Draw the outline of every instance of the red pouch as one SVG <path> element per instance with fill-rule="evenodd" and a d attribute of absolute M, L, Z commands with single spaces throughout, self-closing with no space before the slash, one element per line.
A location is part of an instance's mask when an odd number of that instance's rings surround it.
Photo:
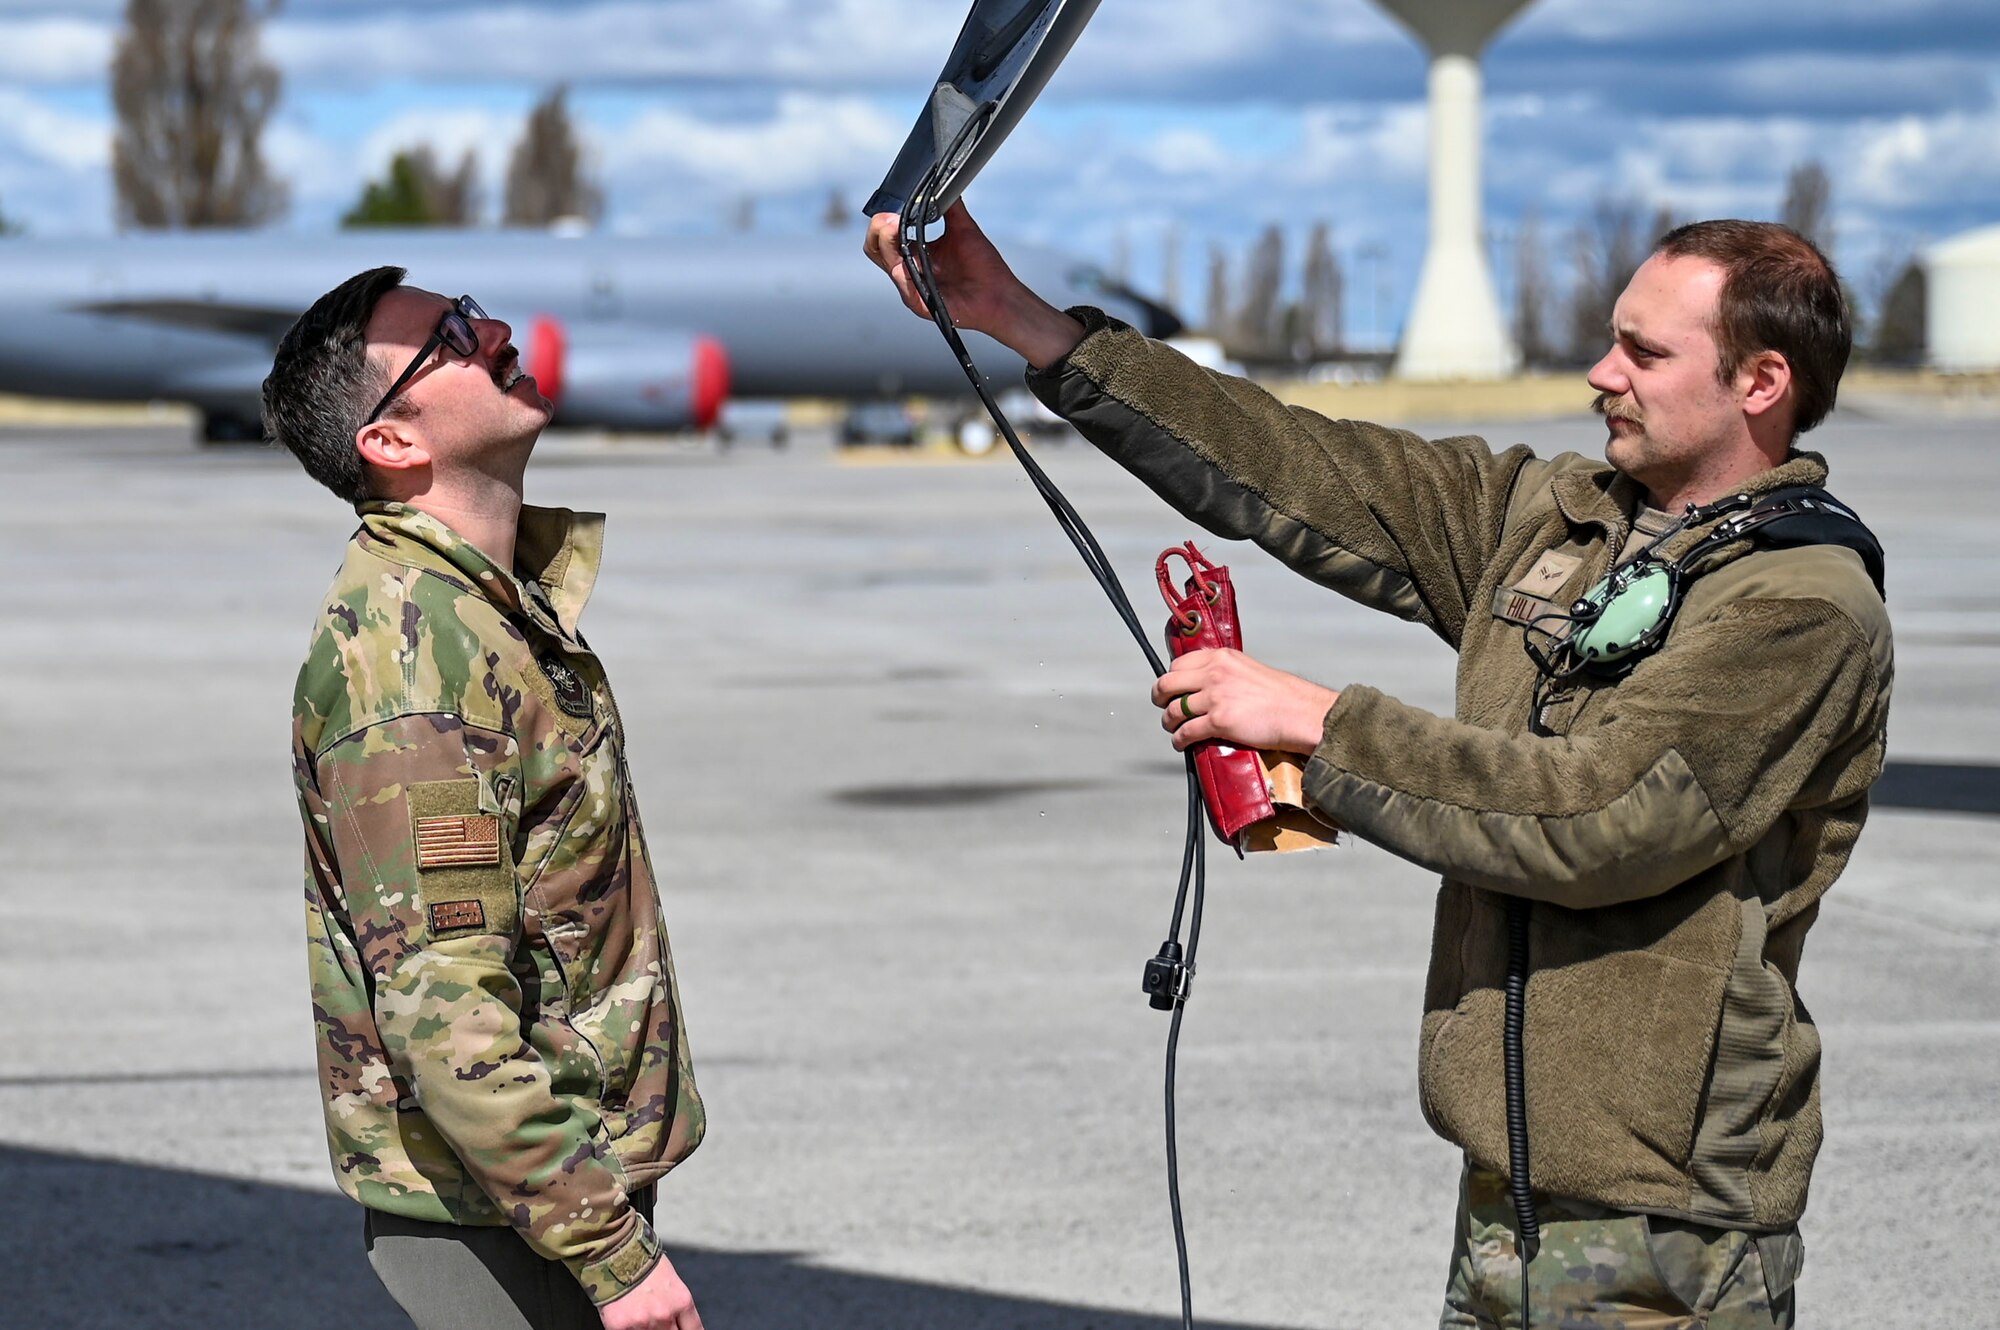
<path fill-rule="evenodd" d="M 1305 808 L 1300 778 L 1303 764 L 1289 754 L 1266 754 L 1208 739 L 1192 747 L 1196 769 L 1211 825 L 1219 838 L 1242 855 L 1247 850 L 1289 850 L 1319 847 L 1336 841 L 1336 829 L 1311 815 Z M 1156 576 L 1170 613 L 1165 640 L 1174 658 L 1202 649 L 1244 649 L 1234 590 L 1227 568 L 1211 562 L 1190 542 L 1164 551 L 1156 562 Z M 1175 557 L 1188 564 L 1190 576 L 1177 592 L 1167 567 Z M 1274 793 L 1285 799 L 1282 805 L 1274 801 Z"/>

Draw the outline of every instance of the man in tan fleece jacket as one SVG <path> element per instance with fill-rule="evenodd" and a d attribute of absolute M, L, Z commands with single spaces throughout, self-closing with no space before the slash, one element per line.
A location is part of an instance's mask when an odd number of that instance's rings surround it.
<path fill-rule="evenodd" d="M 1227 650 L 1182 656 L 1151 695 L 1177 749 L 1208 738 L 1308 755 L 1307 794 L 1332 821 L 1442 875 L 1422 1034 L 1420 1089 L 1424 1115 L 1467 1159 L 1442 1326 L 1506 1326 L 1547 1325 L 1789 1327 L 1803 1250 L 1797 1229 L 1820 1136 L 1817 1033 L 1794 988 L 1806 930 L 1855 843 L 1882 760 L 1893 659 L 1886 611 L 1860 555 L 1835 544 L 1776 549 L 1749 539 L 1723 543 L 1693 561 L 1665 639 L 1631 669 L 1552 680 L 1523 649 L 1609 571 L 1647 548 L 1671 563 L 1716 531 L 1715 500 L 1825 482 L 1825 461 L 1793 444 L 1830 411 L 1852 338 L 1837 278 L 1822 254 L 1795 233 L 1769 223 L 1703 222 L 1665 236 L 1617 302 L 1608 353 L 1588 374 L 1607 424 L 1606 464 L 1572 454 L 1546 459 L 1467 436 L 1437 440 L 1285 406 L 1248 381 L 1211 372 L 1090 308 L 1058 312 L 1020 284 L 959 205 L 930 251 L 953 318 L 1024 355 L 1036 394 L 1190 518 L 1223 537 L 1253 540 L 1296 571 L 1365 604 L 1427 625 L 1459 653 L 1457 717 L 1437 717 L 1360 683 L 1333 690 Z M 1501 1053 L 1512 912 L 1526 941 L 1525 1124 L 1540 1252 L 1523 1272 L 1507 1181 L 1511 1158 Z M 896 249 L 897 217 L 875 217 L 866 247 L 916 313 L 924 310 Z"/>

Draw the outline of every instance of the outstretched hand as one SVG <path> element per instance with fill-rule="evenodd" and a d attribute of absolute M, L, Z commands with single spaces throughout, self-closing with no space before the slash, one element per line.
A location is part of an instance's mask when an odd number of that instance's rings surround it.
<path fill-rule="evenodd" d="M 1039 298 L 1015 275 L 960 200 L 945 212 L 943 233 L 927 245 L 931 269 L 939 293 L 956 327 L 988 334 L 1040 369 L 1062 358 L 1084 337 L 1083 325 Z M 864 253 L 889 275 L 906 307 L 919 317 L 931 318 L 931 312 L 899 247 L 902 218 L 898 213 L 883 213 L 872 216 L 864 242 Z"/>
<path fill-rule="evenodd" d="M 1339 693 L 1264 664 L 1236 650 L 1208 648 L 1183 655 L 1152 685 L 1152 702 L 1161 709 L 1162 727 L 1172 734 L 1174 747 L 1179 751 L 1211 738 L 1241 747 L 1311 755 L 1321 743 L 1327 713 L 1338 699 Z"/>

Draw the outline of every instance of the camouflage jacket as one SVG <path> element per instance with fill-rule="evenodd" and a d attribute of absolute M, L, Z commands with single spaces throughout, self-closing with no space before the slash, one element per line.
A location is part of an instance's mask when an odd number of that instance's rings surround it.
<path fill-rule="evenodd" d="M 599 1304 L 625 1291 L 655 1265 L 660 1245 L 626 1194 L 657 1179 L 693 1150 L 704 1132 L 656 890 L 625 762 L 623 727 L 600 665 L 575 628 L 598 571 L 602 517 L 526 507 L 519 522 L 517 578 L 434 518 L 406 504 L 368 503 L 320 615 L 295 694 L 293 759 L 306 843 L 307 941 L 329 1145 L 339 1185 L 363 1205 L 417 1219 L 471 1225 L 512 1224 L 540 1254 L 564 1262 Z"/>

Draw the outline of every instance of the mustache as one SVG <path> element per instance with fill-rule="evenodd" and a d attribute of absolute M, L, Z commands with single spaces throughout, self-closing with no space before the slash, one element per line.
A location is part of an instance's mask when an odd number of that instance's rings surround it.
<path fill-rule="evenodd" d="M 1623 396 L 1601 391 L 1592 402 L 1592 410 L 1597 414 L 1608 419 L 1621 419 L 1637 425 L 1644 425 L 1643 414 L 1636 405 L 1627 401 Z"/>
<path fill-rule="evenodd" d="M 510 344 L 495 358 L 491 373 L 495 385 L 503 391 L 509 389 L 523 376 L 519 368 L 520 356 L 518 350 Z"/>

